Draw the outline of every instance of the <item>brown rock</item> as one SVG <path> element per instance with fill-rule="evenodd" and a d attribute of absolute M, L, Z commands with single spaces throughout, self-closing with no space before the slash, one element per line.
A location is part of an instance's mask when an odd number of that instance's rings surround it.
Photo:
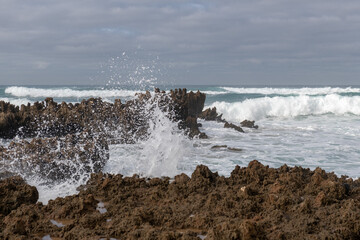
<path fill-rule="evenodd" d="M 216 108 L 217 107 L 213 107 L 212 109 L 209 108 L 203 111 L 199 116 L 199 118 L 209 121 L 214 121 L 223 122 L 226 121 L 222 119 L 222 114 L 220 115 L 217 113 Z"/>
<path fill-rule="evenodd" d="M 104 136 L 92 136 L 87 131 L 80 134 L 69 134 L 62 138 L 52 137 L 54 138 L 34 138 L 29 142 L 25 140 L 15 141 L 11 142 L 7 148 L 0 148 L 0 155 L 2 158 L 2 169 L 15 172 L 20 171 L 25 174 L 36 174 L 44 177 L 50 180 L 57 180 L 75 176 L 79 169 L 89 173 L 101 171 L 106 162 L 109 157 L 107 141 Z"/>
<path fill-rule="evenodd" d="M 9 214 L 13 210 L 17 208 L 23 204 L 35 204 L 38 199 L 38 192 L 36 188 L 27 184 L 21 177 L 15 176 L 17 177 L 11 177 L 0 181 L 0 214 L 5 215 Z"/>
<path fill-rule="evenodd" d="M 245 121 L 243 121 L 240 123 L 241 127 L 245 127 L 250 128 L 258 129 L 258 125 L 255 125 L 255 121 L 243 120 Z"/>
<path fill-rule="evenodd" d="M 244 132 L 242 128 L 236 125 L 231 123 L 225 122 L 224 127 L 225 128 L 230 128 L 234 129 L 239 132 Z"/>
<path fill-rule="evenodd" d="M 11 211 L 6 217 L 0 217 L 0 239 L 38 239 L 49 234 L 52 238 L 75 239 L 98 239 L 102 238 L 131 239 L 197 239 L 204 236 L 208 239 L 359 239 L 360 221 L 360 181 L 344 178 L 339 178 L 331 173 L 327 173 L 319 169 L 313 171 L 299 167 L 290 167 L 285 165 L 277 169 L 266 166 L 257 161 L 251 161 L 247 167 L 236 167 L 229 177 L 224 177 L 210 171 L 208 167 L 201 165 L 197 167 L 190 178 L 184 174 L 178 175 L 172 182 L 167 178 L 142 178 L 138 176 L 128 177 L 101 173 L 93 174 L 88 182 L 77 195 L 51 200 L 45 207 L 38 204 L 24 204 Z M 95 208 L 99 202 L 103 202 L 107 212 L 102 214 Z M 64 227 L 57 227 L 50 223 L 52 219 L 64 224 Z"/>

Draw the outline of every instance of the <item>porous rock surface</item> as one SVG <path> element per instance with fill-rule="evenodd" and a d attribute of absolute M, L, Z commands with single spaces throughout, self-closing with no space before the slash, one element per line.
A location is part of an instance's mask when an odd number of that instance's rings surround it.
<path fill-rule="evenodd" d="M 197 136 L 205 138 L 205 134 L 200 132 L 198 127 L 197 118 L 204 106 L 205 94 L 198 92 L 189 92 L 185 89 L 176 89 L 166 93 L 156 88 L 153 94 L 149 92 L 137 94 L 135 98 L 124 103 L 118 99 L 111 103 L 105 102 L 98 98 L 91 98 L 75 104 L 64 102 L 60 104 L 54 102 L 52 98 L 47 98 L 42 102 L 37 102 L 19 107 L 0 100 L 0 138 L 13 139 L 16 135 L 21 140 L 15 139 L 6 147 L 0 146 L 0 179 L 13 176 L 13 172 L 20 172 L 24 174 L 35 174 L 52 181 L 60 180 L 71 177 L 76 177 L 84 173 L 100 172 L 105 164 L 109 157 L 108 144 L 117 143 L 134 143 L 139 140 L 145 140 L 151 132 L 150 121 L 154 124 L 158 124 L 155 114 L 156 109 L 160 109 L 170 119 L 178 123 L 179 128 L 183 129 L 191 137 Z M 34 138 L 29 141 L 23 138 Z"/>
<path fill-rule="evenodd" d="M 76 195 L 52 200 L 45 206 L 41 204 L 24 204 L 0 217 L 0 239 L 40 239 L 48 234 L 53 239 L 107 239 L 111 238 L 122 239 L 199 239 L 203 238 L 208 239 L 360 239 L 360 181 L 343 177 L 339 178 L 333 173 L 327 173 L 318 167 L 313 171 L 299 167 L 289 167 L 285 165 L 277 169 L 267 167 L 254 159 L 246 168 L 236 167 L 228 178 L 212 172 L 205 166 L 199 165 L 190 177 L 184 174 L 177 175 L 172 182 L 169 178 L 140 178 L 136 175 L 127 178 L 121 175 L 93 174 L 86 186 Z"/>
<path fill-rule="evenodd" d="M 0 167 L 1 171 L 5 170 L 9 172 L 15 171 L 27 175 L 35 174 L 46 178 L 53 181 L 72 177 L 76 177 L 80 170 L 88 173 L 101 171 L 109 157 L 107 139 L 101 135 L 92 136 L 90 132 L 85 131 L 78 134 L 69 134 L 64 137 L 40 138 L 34 138 L 30 141 L 25 140 L 15 141 L 11 142 L 8 147 L 0 147 Z"/>
<path fill-rule="evenodd" d="M 156 88 L 153 96 L 148 92 L 141 94 L 137 94 L 136 98 L 123 103 L 118 99 L 113 103 L 104 102 L 99 98 L 91 98 L 75 104 L 62 102 L 61 104 L 55 103 L 51 97 L 42 102 L 37 102 L 19 107 L 0 100 L 0 138 L 5 138 L 10 139 L 16 136 L 25 137 L 46 137 L 63 136 L 84 131 L 84 128 L 93 132 L 105 132 L 110 135 L 113 130 L 123 135 L 122 142 L 131 143 L 142 137 L 146 137 L 148 125 L 149 114 L 151 114 L 152 107 L 148 108 L 149 103 L 157 101 L 158 105 L 169 112 L 171 118 L 178 120 L 181 127 L 188 129 L 189 136 L 201 135 L 197 125 L 197 116 L 201 113 L 204 106 L 206 95 L 199 92 L 189 92 L 185 89 L 177 89 L 173 90 L 168 94 Z"/>

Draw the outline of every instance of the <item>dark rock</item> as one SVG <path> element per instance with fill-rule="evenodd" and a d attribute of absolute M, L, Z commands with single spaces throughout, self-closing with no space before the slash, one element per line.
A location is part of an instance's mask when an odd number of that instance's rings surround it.
<path fill-rule="evenodd" d="M 206 97 L 206 95 L 202 93 L 198 92 L 194 93 L 194 92 L 187 93 L 187 89 L 176 89 L 170 91 L 170 97 L 173 103 L 173 107 L 171 107 L 174 112 L 174 118 L 178 121 L 180 121 L 179 127 L 184 129 L 188 129 L 189 135 L 190 137 L 198 136 L 201 138 L 208 138 L 205 134 L 200 132 L 199 127 L 197 121 L 198 116 L 202 113 Z"/>
<path fill-rule="evenodd" d="M 11 177 L 0 181 L 0 215 L 7 215 L 13 210 L 19 207 L 23 204 L 35 204 L 38 199 L 38 192 L 36 188 L 27 184 L 21 177 L 15 176 L 17 177 Z"/>
<path fill-rule="evenodd" d="M 223 122 L 226 121 L 222 119 L 222 114 L 220 115 L 217 113 L 216 108 L 217 107 L 213 107 L 212 109 L 209 108 L 203 111 L 199 116 L 199 118 L 209 121 L 214 121 Z"/>
<path fill-rule="evenodd" d="M 11 142 L 7 148 L 0 148 L 0 156 L 3 161 L 0 165 L 2 169 L 16 172 L 20 171 L 25 174 L 36 174 L 45 177 L 50 180 L 58 180 L 68 178 L 71 176 L 76 177 L 80 170 L 85 173 L 97 172 L 101 171 L 106 162 L 109 157 L 107 141 L 104 136 L 92 136 L 89 132 L 84 132 L 80 134 L 69 134 L 62 138 L 55 137 L 51 138 L 34 138 L 29 142 L 25 140 L 15 141 Z"/>
<path fill-rule="evenodd" d="M 32 105 L 22 105 L 20 109 L 11 104 L 0 100 L 0 138 L 14 138 L 16 135 L 22 137 L 60 137 L 70 134 L 78 133 L 87 129 L 93 132 L 105 133 L 111 138 L 119 135 L 122 143 L 133 143 L 148 136 L 148 132 L 149 120 L 156 104 L 164 111 L 168 112 L 169 118 L 180 121 L 180 127 L 188 129 L 190 136 L 195 136 L 200 134 L 196 119 L 203 109 L 206 96 L 198 91 L 197 93 L 191 92 L 187 93 L 186 89 L 176 89 L 169 94 L 156 90 L 152 97 L 149 91 L 144 94 L 137 94 L 135 99 L 127 101 L 124 105 L 119 99 L 112 103 L 104 102 L 99 98 L 90 98 L 74 105 L 70 103 L 68 104 L 64 102 L 60 104 L 54 102 L 52 98 L 47 98 L 42 102 L 36 102 Z"/>
<path fill-rule="evenodd" d="M 339 178 L 320 169 L 313 171 L 299 167 L 289 167 L 285 165 L 277 169 L 266 166 L 257 161 L 251 161 L 247 167 L 236 166 L 230 177 L 224 177 L 210 171 L 208 167 L 202 165 L 197 167 L 190 178 L 184 174 L 179 175 L 170 183 L 168 178 L 155 178 L 151 179 L 99 173 L 93 174 L 88 182 L 77 195 L 51 200 L 45 207 L 38 204 L 23 204 L 15 208 L 5 217 L 0 217 L 0 239 L 40 239 L 47 234 L 54 238 L 75 239 L 98 239 L 102 238 L 131 239 L 198 239 L 199 234 L 209 239 L 359 239 L 360 220 L 360 181 L 346 178 Z M 95 208 L 100 200 L 108 211 L 102 214 Z M 50 219 L 65 224 L 62 228 L 52 225 Z"/>
<path fill-rule="evenodd" d="M 243 121 L 239 124 L 241 124 L 241 127 L 251 128 L 258 129 L 258 125 L 255 125 L 255 121 L 243 120 L 245 121 Z"/>
<path fill-rule="evenodd" d="M 212 149 L 216 149 L 223 148 L 227 148 L 227 145 L 215 145 L 210 148 Z"/>
<path fill-rule="evenodd" d="M 243 150 L 239 148 L 230 147 L 226 148 L 231 151 L 239 152 L 243 151 Z"/>
<path fill-rule="evenodd" d="M 225 128 L 230 128 L 234 129 L 239 132 L 244 132 L 242 128 L 236 125 L 231 123 L 225 122 L 224 127 Z"/>

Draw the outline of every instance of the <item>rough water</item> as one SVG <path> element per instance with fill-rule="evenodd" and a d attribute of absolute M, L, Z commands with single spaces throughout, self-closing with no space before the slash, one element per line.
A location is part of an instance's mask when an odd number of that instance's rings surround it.
<path fill-rule="evenodd" d="M 333 171 L 337 174 L 358 178 L 360 170 L 360 145 L 359 141 L 360 131 L 360 87 L 275 87 L 197 86 L 158 86 L 166 91 L 179 87 L 195 91 L 199 90 L 207 94 L 205 108 L 216 107 L 226 120 L 238 125 L 243 119 L 255 120 L 259 128 L 255 129 L 244 128 L 245 133 L 239 133 L 232 129 L 223 128 L 223 123 L 199 120 L 202 125 L 200 130 L 208 135 L 209 139 L 189 139 L 178 129 L 176 124 L 165 117 L 165 113 L 155 109 L 149 138 L 134 144 L 110 144 L 110 157 L 102 171 L 130 175 L 138 173 L 148 176 L 173 176 L 182 172 L 190 174 L 198 164 L 205 164 L 213 171 L 217 171 L 222 175 L 229 175 L 235 165 L 246 166 L 252 160 L 256 159 L 266 165 L 278 167 L 284 164 L 291 166 L 299 165 L 313 169 L 318 166 L 327 171 Z M 100 97 L 112 103 L 117 97 L 124 101 L 134 98 L 135 93 L 145 91 L 134 87 L 70 86 L 1 86 L 0 91 L 0 100 L 18 105 L 42 101 L 47 97 L 53 97 L 56 102 L 68 102 L 75 103 L 90 97 Z M 78 186 L 86 182 L 88 175 L 76 181 L 72 180 L 49 186 L 35 176 L 26 180 L 37 187 L 40 193 L 40 200 L 46 202 L 50 199 L 75 193 Z M 233 151 L 225 148 L 211 149 L 213 145 L 226 145 L 231 148 L 243 149 L 241 151 Z M 10 141 L 0 140 L 1 145 L 6 146 Z"/>

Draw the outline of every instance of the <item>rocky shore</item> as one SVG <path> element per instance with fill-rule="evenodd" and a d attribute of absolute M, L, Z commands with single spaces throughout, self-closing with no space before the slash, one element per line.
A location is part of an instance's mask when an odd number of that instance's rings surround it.
<path fill-rule="evenodd" d="M 179 122 L 179 127 L 186 129 L 191 137 L 198 135 L 205 137 L 198 129 L 197 118 L 202 112 L 206 98 L 205 94 L 198 92 L 189 92 L 185 89 L 179 89 L 171 90 L 169 94 L 156 88 L 153 94 L 149 92 L 137 94 L 136 98 L 123 104 L 119 98 L 113 103 L 105 102 L 100 98 L 91 98 L 75 104 L 62 102 L 61 104 L 54 102 L 52 98 L 48 98 L 41 102 L 36 102 L 32 104 L 17 106 L 0 100 L 0 138 L 11 139 L 16 136 L 21 137 L 58 137 L 81 132 L 86 131 L 106 133 L 110 137 L 112 133 L 116 132 L 117 136 L 121 135 L 121 141 L 128 143 L 132 143 L 137 140 L 146 137 L 149 117 L 156 106 L 168 113 L 169 117 Z"/>
<path fill-rule="evenodd" d="M 127 178 L 121 175 L 93 174 L 87 184 L 80 190 L 79 194 L 49 201 L 48 205 L 36 203 L 38 195 L 36 188 L 29 186 L 20 177 L 13 177 L 0 181 L 0 239 L 63 239 L 360 239 L 360 180 L 354 180 L 344 177 L 338 178 L 334 173 L 327 173 L 318 167 L 313 171 L 299 167 L 289 167 L 285 165 L 277 169 L 266 167 L 256 160 L 249 163 L 248 167 L 236 167 L 228 178 L 212 172 L 205 166 L 199 165 L 190 177 L 184 174 L 178 175 L 172 180 L 168 178 L 140 178 L 136 175 Z"/>
<path fill-rule="evenodd" d="M 151 132 L 150 125 L 157 124 L 156 115 L 156 109 L 162 112 L 191 138 L 196 136 L 202 138 L 206 138 L 205 133 L 201 133 L 197 121 L 198 116 L 202 113 L 206 96 L 199 92 L 189 92 L 185 89 L 179 89 L 171 90 L 168 94 L 157 89 L 152 93 L 148 92 L 137 94 L 134 99 L 123 104 L 119 98 L 113 103 L 105 102 L 98 98 L 92 98 L 75 104 L 62 102 L 61 104 L 54 102 L 52 98 L 48 98 L 44 101 L 26 105 L 16 106 L 0 100 L 0 139 L 14 139 L 7 147 L 0 146 L 0 179 L 11 176 L 20 171 L 24 175 L 36 175 L 45 178 L 50 182 L 66 179 L 70 176 L 76 179 L 82 173 L 96 173 L 101 171 L 109 157 L 109 144 L 124 143 L 130 144 L 147 138 Z"/>
<path fill-rule="evenodd" d="M 229 177 L 220 176 L 200 164 L 190 176 L 180 174 L 171 179 L 167 177 L 157 178 L 128 177 L 101 173 L 109 157 L 109 145 L 121 143 L 129 144 L 148 138 L 151 124 L 158 124 L 153 114 L 158 110 L 172 121 L 190 137 L 207 138 L 206 134 L 200 131 L 197 119 L 220 122 L 240 134 L 246 134 L 246 128 L 258 129 L 254 121 L 246 120 L 238 124 L 229 123 L 218 114 L 215 108 L 203 110 L 206 96 L 199 92 L 189 92 L 185 89 L 177 89 L 167 93 L 156 88 L 154 93 L 146 92 L 125 103 L 117 100 L 113 103 L 104 102 L 99 98 L 92 98 L 76 104 L 55 102 L 50 97 L 44 101 L 18 107 L 0 100 L 0 138 L 13 140 L 6 146 L 0 146 L 0 239 L 185 239 L 360 239 L 360 181 L 326 172 L 319 168 L 313 171 L 300 167 L 289 167 L 285 165 L 277 169 L 266 166 L 255 160 L 243 168 L 236 166 Z M 75 178 L 84 172 L 91 176 L 87 183 L 79 188 L 78 194 L 49 201 L 46 206 L 39 202 L 38 189 L 27 184 L 22 177 L 16 176 L 17 171 L 24 176 L 34 174 L 53 183 L 71 177 Z M 226 149 L 239 152 L 243 150 L 215 144 L 212 149 Z"/>

